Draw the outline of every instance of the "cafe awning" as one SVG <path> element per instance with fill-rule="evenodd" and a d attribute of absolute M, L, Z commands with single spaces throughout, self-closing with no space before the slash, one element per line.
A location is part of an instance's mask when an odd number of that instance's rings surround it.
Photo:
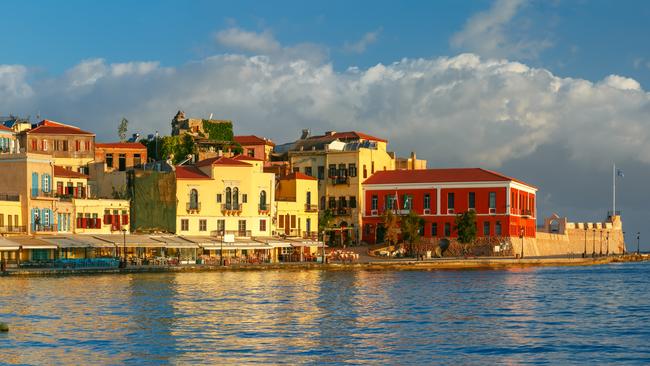
<path fill-rule="evenodd" d="M 43 240 L 56 245 L 60 248 L 115 248 L 115 243 L 109 242 L 95 238 L 89 235 L 66 235 L 64 236 L 58 236 L 42 237 Z"/>
<path fill-rule="evenodd" d="M 16 251 L 20 249 L 20 245 L 16 243 L 2 237 L 0 237 L 0 251 Z"/>
<path fill-rule="evenodd" d="M 10 241 L 14 242 L 20 245 L 21 249 L 26 250 L 31 250 L 35 249 L 46 250 L 57 249 L 57 246 L 55 245 L 31 236 L 12 236 Z"/>
<path fill-rule="evenodd" d="M 128 234 L 124 236 L 120 234 L 101 234 L 99 235 L 93 235 L 93 237 L 106 242 L 111 243 L 120 247 L 124 246 L 132 248 L 159 248 L 166 247 L 165 243 L 151 238 L 149 235 L 138 235 Z"/>
<path fill-rule="evenodd" d="M 200 246 L 196 243 L 179 236 L 151 236 L 151 239 L 164 243 L 165 247 L 170 248 L 180 249 L 185 248 L 190 249 L 194 249 Z"/>

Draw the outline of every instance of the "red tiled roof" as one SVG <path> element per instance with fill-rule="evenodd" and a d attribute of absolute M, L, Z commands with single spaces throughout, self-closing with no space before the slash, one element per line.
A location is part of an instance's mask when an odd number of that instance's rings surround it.
<path fill-rule="evenodd" d="M 205 159 L 194 164 L 198 167 L 212 165 L 220 165 L 241 166 L 245 166 L 249 167 L 253 165 L 247 163 L 230 158 L 224 157 L 217 157 Z"/>
<path fill-rule="evenodd" d="M 73 171 L 60 166 L 55 165 L 54 168 L 54 176 L 56 177 L 73 178 L 79 178 L 88 179 L 88 176 L 84 174 Z"/>
<path fill-rule="evenodd" d="M 176 179 L 210 179 L 210 177 L 204 173 L 199 169 L 193 166 L 176 166 Z"/>
<path fill-rule="evenodd" d="M 232 159 L 240 161 L 263 161 L 265 160 L 261 159 L 244 155 L 238 155 L 232 158 Z"/>
<path fill-rule="evenodd" d="M 280 178 L 280 179 L 285 180 L 292 180 L 296 179 L 309 180 L 317 180 L 317 178 L 298 172 L 294 172 L 292 173 L 287 175 Z"/>
<path fill-rule="evenodd" d="M 264 145 L 275 146 L 275 144 L 269 139 L 262 138 L 254 135 L 240 135 L 238 136 L 234 136 L 234 141 L 240 144 L 241 145 Z"/>
<path fill-rule="evenodd" d="M 386 171 L 379 171 L 375 173 L 364 182 L 364 184 L 388 184 L 411 183 L 424 183 L 473 182 L 514 181 L 528 186 L 533 188 L 537 187 L 499 173 L 480 168 L 447 168 L 445 169 L 400 170 Z"/>
<path fill-rule="evenodd" d="M 3 125 L 0 125 L 0 130 L 5 131 L 13 132 L 13 130 L 12 129 L 7 127 Z"/>
<path fill-rule="evenodd" d="M 127 149 L 131 149 L 146 150 L 146 145 L 145 147 L 142 143 L 136 142 L 113 142 L 109 143 L 97 143 L 95 144 L 96 148 L 112 148 Z"/>
<path fill-rule="evenodd" d="M 387 140 L 370 135 L 361 132 L 353 131 L 349 131 L 347 132 L 336 132 L 331 135 L 322 135 L 310 137 L 309 139 L 321 139 L 328 138 L 349 139 L 362 139 L 374 141 L 384 142 L 388 142 Z"/>
<path fill-rule="evenodd" d="M 94 135 L 93 133 L 82 130 L 76 127 L 67 125 L 52 121 L 48 120 L 43 120 L 36 127 L 32 129 L 27 131 L 28 134 L 55 134 L 78 135 Z"/>

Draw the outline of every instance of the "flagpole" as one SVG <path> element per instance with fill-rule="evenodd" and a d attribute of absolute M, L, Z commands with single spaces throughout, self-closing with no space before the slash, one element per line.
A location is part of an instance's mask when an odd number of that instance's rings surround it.
<path fill-rule="evenodd" d="M 615 211 L 616 203 L 616 173 L 615 162 L 613 165 L 613 208 L 611 216 L 613 221 L 613 218 L 616 214 L 616 209 Z"/>

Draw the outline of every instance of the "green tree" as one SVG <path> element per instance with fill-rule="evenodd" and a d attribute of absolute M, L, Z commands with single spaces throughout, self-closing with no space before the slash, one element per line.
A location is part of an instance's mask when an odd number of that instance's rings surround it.
<path fill-rule="evenodd" d="M 408 214 L 401 217 L 400 228 L 405 242 L 409 243 L 407 251 L 410 256 L 417 254 L 415 248 L 419 242 L 421 237 L 421 231 L 424 224 L 424 219 L 411 210 Z"/>
<path fill-rule="evenodd" d="M 172 161 L 175 164 L 185 160 L 188 154 L 197 154 L 197 148 L 192 137 L 188 135 L 184 135 L 182 136 L 163 136 L 158 138 L 158 155 L 160 159 L 164 160 L 173 155 Z M 151 140 L 144 140 L 140 141 L 147 147 L 149 157 L 156 157 L 156 141 L 155 138 Z"/>
<path fill-rule="evenodd" d="M 330 209 L 325 209 L 321 215 L 319 219 L 318 229 L 320 234 L 324 233 L 331 225 L 332 222 L 334 217 Z M 334 237 L 331 234 L 330 237 Z"/>
<path fill-rule="evenodd" d="M 118 127 L 118 134 L 120 141 L 121 142 L 125 142 L 128 129 L 128 125 L 129 121 L 125 118 L 123 117 Z"/>
<path fill-rule="evenodd" d="M 398 242 L 399 238 L 400 230 L 400 226 L 398 221 L 398 217 L 390 210 L 386 210 L 383 216 L 383 222 L 385 229 L 385 237 L 386 242 L 390 245 L 394 245 Z"/>
<path fill-rule="evenodd" d="M 477 235 L 476 220 L 476 215 L 474 211 L 469 211 L 464 213 L 457 215 L 455 219 L 455 226 L 454 228 L 458 234 L 458 240 L 460 243 L 467 244 L 471 243 L 475 240 Z"/>

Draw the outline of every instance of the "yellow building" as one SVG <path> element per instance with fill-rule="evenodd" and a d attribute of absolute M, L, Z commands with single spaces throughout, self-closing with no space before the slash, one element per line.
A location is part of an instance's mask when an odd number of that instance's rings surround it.
<path fill-rule="evenodd" d="M 318 206 L 317 202 L 318 192 L 318 182 L 316 178 L 298 172 L 279 178 L 276 194 L 275 234 L 291 237 L 311 238 L 316 239 L 318 235 Z"/>
<path fill-rule="evenodd" d="M 272 204 L 275 194 L 275 174 L 263 172 L 263 161 L 252 157 L 239 156 L 235 158 L 221 157 L 205 159 L 192 166 L 176 166 L 176 192 L 177 202 L 176 233 L 180 235 L 212 235 L 231 234 L 237 237 L 271 237 L 272 229 L 271 217 L 273 217 Z"/>
<path fill-rule="evenodd" d="M 0 193 L 0 234 L 15 233 L 24 232 L 25 229 L 22 223 L 22 209 L 19 195 L 12 194 Z"/>
<path fill-rule="evenodd" d="M 393 153 L 387 151 L 387 141 L 383 139 L 358 132 L 328 132 L 324 135 L 309 137 L 297 141 L 288 153 L 288 158 L 294 172 L 299 172 L 318 178 L 319 206 L 322 213 L 327 208 L 335 218 L 330 224 L 330 231 L 337 231 L 343 229 L 343 233 L 340 237 L 355 242 L 360 236 L 360 229 L 362 225 L 362 217 L 361 206 L 359 202 L 362 198 L 362 182 L 376 171 L 395 169 L 395 158 Z"/>

